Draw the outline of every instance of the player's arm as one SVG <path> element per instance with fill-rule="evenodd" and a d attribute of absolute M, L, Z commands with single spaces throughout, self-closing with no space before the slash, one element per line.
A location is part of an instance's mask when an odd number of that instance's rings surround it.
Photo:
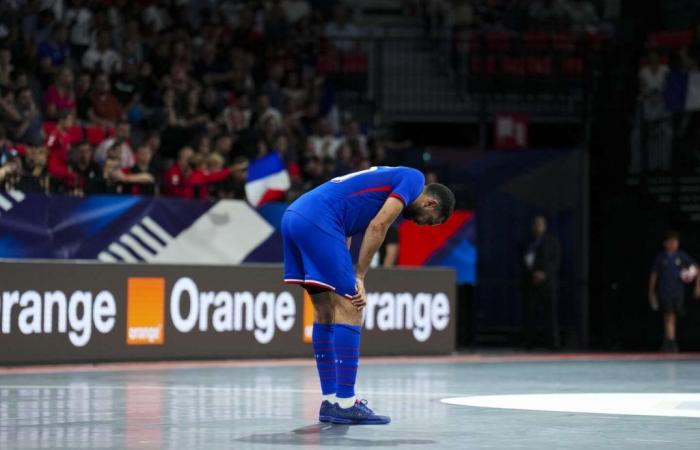
<path fill-rule="evenodd" d="M 369 268 L 374 255 L 378 250 L 385 238 L 388 229 L 400 214 L 404 207 L 401 201 L 393 197 L 389 197 L 375 217 L 372 220 L 366 229 L 360 249 L 356 271 L 356 294 L 351 300 L 353 304 L 358 310 L 362 310 L 366 303 L 366 295 L 364 285 L 364 278 Z"/>
<path fill-rule="evenodd" d="M 404 207 L 403 203 L 398 199 L 394 197 L 389 197 L 380 210 L 370 223 L 365 232 L 360 250 L 356 271 L 356 276 L 359 280 L 363 280 L 370 266 L 373 257 L 380 247 L 385 238 L 388 229 L 401 213 Z"/>

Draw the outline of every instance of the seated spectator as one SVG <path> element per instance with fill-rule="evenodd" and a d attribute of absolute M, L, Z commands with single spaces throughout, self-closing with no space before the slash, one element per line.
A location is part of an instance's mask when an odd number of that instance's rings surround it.
<path fill-rule="evenodd" d="M 96 45 L 88 49 L 84 54 L 82 58 L 82 67 L 90 72 L 97 73 L 97 72 L 109 75 L 122 71 L 122 63 L 121 58 L 117 52 L 110 46 L 110 33 L 106 30 L 102 30 L 98 32 Z"/>
<path fill-rule="evenodd" d="M 52 27 L 49 39 L 40 43 L 37 52 L 39 63 L 40 72 L 43 76 L 44 80 L 50 80 L 68 61 L 70 54 L 70 50 L 67 41 L 67 30 L 62 24 L 57 24 Z"/>
<path fill-rule="evenodd" d="M 96 180 L 100 178 L 102 170 L 100 166 L 93 160 L 93 149 L 91 145 L 88 141 L 82 141 L 74 146 L 74 159 L 70 166 L 74 175 L 70 180 L 68 184 L 68 188 L 74 188 L 80 192 L 84 192 L 87 186 L 93 184 Z"/>
<path fill-rule="evenodd" d="M 233 138 L 228 134 L 221 134 L 215 138 L 214 143 L 213 153 L 219 154 L 223 158 L 225 162 L 230 160 L 231 152 L 233 148 L 234 142 Z"/>
<path fill-rule="evenodd" d="M 170 167 L 165 173 L 163 181 L 163 192 L 167 195 L 183 198 L 195 198 L 206 199 L 208 195 L 208 186 L 226 179 L 231 176 L 231 168 L 225 168 L 218 171 L 207 173 L 196 166 L 197 162 L 194 156 L 194 151 L 189 147 L 184 147 L 179 151 L 177 162 Z"/>
<path fill-rule="evenodd" d="M 119 167 L 120 162 L 118 158 L 114 157 L 108 157 L 102 169 L 102 177 L 99 183 L 93 183 L 91 193 L 130 193 L 130 187 L 136 184 L 143 185 L 148 185 L 153 184 L 154 180 L 153 176 L 147 173 L 132 174 Z"/>
<path fill-rule="evenodd" d="M 50 176 L 47 168 L 48 154 L 48 150 L 44 145 L 36 147 L 29 147 L 25 159 L 22 176 L 20 190 L 27 192 L 48 192 L 50 188 Z"/>
<path fill-rule="evenodd" d="M 130 145 L 130 124 L 125 121 L 120 121 L 116 126 L 114 136 L 106 139 L 98 146 L 95 152 L 95 159 L 98 164 L 103 164 L 107 157 L 107 153 L 111 148 L 116 147 L 118 150 L 116 154 L 120 162 L 120 167 L 125 168 L 131 168 L 134 164 L 134 158 L 133 151 Z"/>
<path fill-rule="evenodd" d="M 91 106 L 88 112 L 88 116 L 91 122 L 107 127 L 114 127 L 117 122 L 123 118 L 123 109 L 117 98 L 111 92 L 111 88 L 107 75 L 101 74 L 96 77 L 93 91 L 90 97 Z"/>
<path fill-rule="evenodd" d="M 148 194 L 153 195 L 155 192 L 155 186 L 158 184 L 160 176 L 160 172 L 154 163 L 153 152 L 151 148 L 148 144 L 144 143 L 137 148 L 136 155 L 136 164 L 125 172 L 133 175 L 142 174 L 147 174 L 151 176 L 153 180 L 151 184 L 141 183 L 132 187 L 131 194 Z"/>
<path fill-rule="evenodd" d="M 57 120 L 59 116 L 59 111 L 71 111 L 75 109 L 76 105 L 76 99 L 73 84 L 73 72 L 68 68 L 65 67 L 56 73 L 54 83 L 48 87 L 44 95 L 44 109 L 49 120 Z"/>
<path fill-rule="evenodd" d="M 50 177 L 66 187 L 70 183 L 74 175 L 70 168 L 69 162 L 70 160 L 71 138 L 68 131 L 75 123 L 75 115 L 72 111 L 60 110 L 56 128 L 47 136 L 46 146 L 49 152 L 47 165 Z"/>

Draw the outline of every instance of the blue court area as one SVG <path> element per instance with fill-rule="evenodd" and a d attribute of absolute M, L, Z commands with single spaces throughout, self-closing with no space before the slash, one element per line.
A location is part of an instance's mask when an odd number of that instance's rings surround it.
<path fill-rule="evenodd" d="M 393 422 L 387 426 L 343 426 L 317 423 L 319 400 L 316 373 L 311 361 L 225 363 L 129 365 L 33 373 L 3 370 L 0 375 L 0 449 L 313 449 L 318 448 L 487 449 L 697 449 L 700 436 L 700 359 L 694 355 L 663 360 L 656 357 L 582 360 L 530 356 L 489 358 L 389 359 L 368 360 L 361 365 L 358 390 L 379 413 L 391 415 Z"/>

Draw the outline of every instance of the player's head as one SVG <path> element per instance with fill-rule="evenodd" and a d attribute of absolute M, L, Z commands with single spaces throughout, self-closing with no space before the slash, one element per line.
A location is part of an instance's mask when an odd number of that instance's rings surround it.
<path fill-rule="evenodd" d="M 432 183 L 425 186 L 422 194 L 412 203 L 405 208 L 403 213 L 403 217 L 420 225 L 438 225 L 443 223 L 449 219 L 455 207 L 455 197 L 451 190 L 442 184 L 436 183 Z"/>
<path fill-rule="evenodd" d="M 678 232 L 674 231 L 667 231 L 664 236 L 664 242 L 663 240 L 664 249 L 669 253 L 674 253 L 678 251 L 679 247 L 680 236 Z"/>

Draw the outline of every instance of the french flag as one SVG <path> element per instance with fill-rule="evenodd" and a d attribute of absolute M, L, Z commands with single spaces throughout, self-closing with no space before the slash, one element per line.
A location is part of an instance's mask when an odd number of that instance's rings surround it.
<path fill-rule="evenodd" d="M 674 71 L 669 74 L 667 79 L 666 100 L 666 104 L 668 109 L 673 112 L 690 111 L 700 110 L 700 71 L 683 72 Z"/>
<path fill-rule="evenodd" d="M 272 151 L 267 155 L 252 162 L 249 167 L 248 174 L 248 179 L 245 187 L 247 198 L 250 204 L 258 208 L 271 201 L 283 201 L 285 198 L 285 193 L 290 187 L 290 178 L 284 161 L 278 152 Z"/>

